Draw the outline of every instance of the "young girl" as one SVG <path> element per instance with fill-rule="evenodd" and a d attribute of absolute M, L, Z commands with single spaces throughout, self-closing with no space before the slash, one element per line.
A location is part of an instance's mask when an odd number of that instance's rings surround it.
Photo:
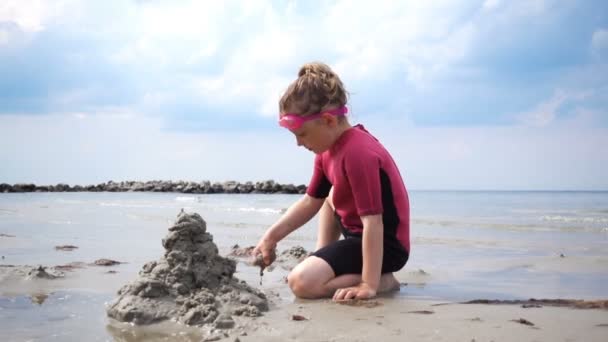
<path fill-rule="evenodd" d="M 398 288 L 399 284 L 392 273 L 401 269 L 407 263 L 410 248 L 409 233 L 409 201 L 407 192 L 395 162 L 380 142 L 360 125 L 352 126 L 345 116 L 347 112 L 347 94 L 339 77 L 324 63 L 310 63 L 302 66 L 295 81 L 287 88 L 279 103 L 280 115 L 279 124 L 294 133 L 298 146 L 303 146 L 316 154 L 313 174 L 305 195 L 289 208 L 283 216 L 267 230 L 253 251 L 253 256 L 262 255 L 264 264 L 268 266 L 274 261 L 276 244 L 290 233 L 310 220 L 315 214 L 319 213 L 318 237 L 316 251 L 294 268 L 288 276 L 288 283 L 295 296 L 303 298 L 331 297 L 335 300 L 372 298 L 378 293 Z"/>

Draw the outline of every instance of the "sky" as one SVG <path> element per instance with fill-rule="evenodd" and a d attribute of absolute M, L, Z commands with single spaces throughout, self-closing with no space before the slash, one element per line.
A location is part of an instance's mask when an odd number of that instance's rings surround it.
<path fill-rule="evenodd" d="M 272 179 L 281 183 L 308 184 L 315 155 L 296 144 L 293 134 L 277 125 L 279 98 L 304 63 L 318 60 L 335 69 L 349 91 L 350 123 L 362 123 L 392 154 L 409 190 L 608 190 L 608 2 L 601 0 L 577 1 L 572 0 L 300 1 L 174 1 L 0 0 L 0 183 L 71 184 L 96 184 L 112 180 L 257 181 Z"/>

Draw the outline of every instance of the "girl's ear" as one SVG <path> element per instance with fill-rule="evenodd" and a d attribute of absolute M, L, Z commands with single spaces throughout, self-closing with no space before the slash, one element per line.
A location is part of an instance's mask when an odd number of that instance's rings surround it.
<path fill-rule="evenodd" d="M 322 114 L 323 122 L 326 124 L 331 127 L 335 127 L 336 126 L 338 121 L 337 120 L 338 118 L 334 115 L 328 113 L 324 113 Z"/>

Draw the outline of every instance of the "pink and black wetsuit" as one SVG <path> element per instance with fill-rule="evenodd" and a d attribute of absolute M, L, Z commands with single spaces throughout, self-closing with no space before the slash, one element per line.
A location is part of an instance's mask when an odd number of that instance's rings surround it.
<path fill-rule="evenodd" d="M 407 261 L 410 249 L 409 218 L 409 201 L 407 191 L 396 164 L 388 152 L 377 139 L 370 134 L 362 125 L 357 125 L 343 133 L 330 149 L 316 156 L 313 175 L 306 193 L 314 198 L 326 198 L 333 186 L 333 201 L 336 216 L 341 227 L 345 238 L 316 251 L 314 255 L 324 259 L 333 269 L 336 275 L 362 272 L 362 250 L 361 241 L 363 226 L 360 216 L 381 214 L 384 227 L 384 249 L 382 273 L 393 272 L 402 268 Z"/>

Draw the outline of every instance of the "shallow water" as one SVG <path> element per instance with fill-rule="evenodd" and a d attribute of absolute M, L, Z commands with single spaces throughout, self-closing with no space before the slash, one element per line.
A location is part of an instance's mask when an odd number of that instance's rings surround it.
<path fill-rule="evenodd" d="M 101 340 L 198 339 L 197 331 L 163 327 L 162 332 L 110 324 L 105 315 L 104 303 L 114 298 L 117 288 L 132 280 L 145 262 L 158 259 L 164 251 L 160 242 L 181 209 L 197 212 L 207 221 L 207 226 L 222 254 L 227 254 L 233 244 L 247 246 L 255 244 L 267 227 L 274 222 L 289 205 L 298 199 L 298 195 L 192 195 L 169 193 L 28 193 L 24 194 L 0 194 L 0 233 L 10 236 L 0 236 L 0 265 L 59 265 L 75 262 L 90 263 L 101 257 L 127 262 L 110 268 L 89 267 L 69 273 L 66 279 L 41 282 L 28 282 L 0 279 L 0 329 L 3 340 L 83 340 Z M 396 276 L 403 284 L 398 296 L 447 300 L 467 300 L 479 298 L 508 299 L 537 297 L 548 298 L 608 298 L 608 290 L 600 284 L 608 284 L 608 192 L 410 192 L 412 249 L 410 261 Z M 294 300 L 282 279 L 288 271 L 278 268 L 265 274 L 261 288 L 279 295 L 273 299 L 277 307 Z M 299 244 L 310 251 L 315 245 L 316 227 L 314 219 L 278 245 L 280 250 Z M 259 287 L 259 271 L 240 262 L 235 275 Z M 53 247 L 68 244 L 80 247 L 72 252 L 56 251 Z M 115 274 L 106 273 L 108 269 L 117 270 Z"/>

